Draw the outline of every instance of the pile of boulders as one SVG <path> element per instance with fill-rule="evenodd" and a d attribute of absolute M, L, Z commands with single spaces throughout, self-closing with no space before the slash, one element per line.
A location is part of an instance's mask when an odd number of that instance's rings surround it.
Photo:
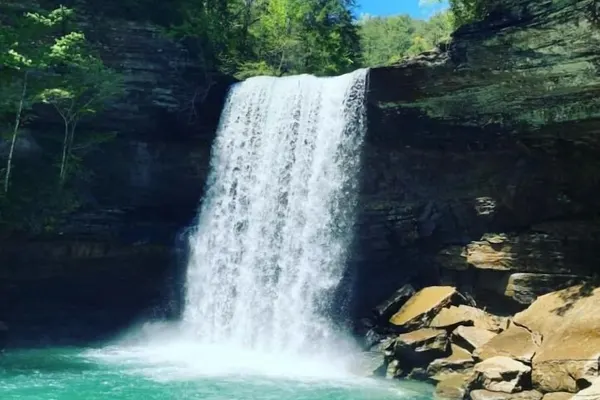
<path fill-rule="evenodd" d="M 443 286 L 426 288 L 416 293 L 408 286 L 401 289 L 387 302 L 374 311 L 380 322 L 365 335 L 365 347 L 379 363 L 372 368 L 373 375 L 384 376 L 391 379 L 400 378 L 423 380 L 435 384 L 438 397 L 449 399 L 498 400 L 561 400 L 600 399 L 600 289 L 580 285 L 539 297 L 529 308 L 511 317 L 493 315 L 474 306 L 473 300 L 461 294 L 453 287 Z"/>

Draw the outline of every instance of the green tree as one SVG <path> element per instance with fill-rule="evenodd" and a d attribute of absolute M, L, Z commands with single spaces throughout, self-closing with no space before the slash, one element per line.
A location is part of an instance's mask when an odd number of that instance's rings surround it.
<path fill-rule="evenodd" d="M 349 70 L 360 55 L 357 30 L 352 17 L 353 0 L 203 0 L 188 3 L 182 7 L 183 22 L 171 30 L 172 35 L 192 45 L 204 65 L 212 66 L 242 78 L 260 74 L 279 75 L 298 73 L 333 74 Z"/>
<path fill-rule="evenodd" d="M 450 8 L 454 16 L 455 26 L 458 27 L 467 23 L 483 19 L 488 11 L 489 4 L 488 0 L 450 0 Z"/>
<path fill-rule="evenodd" d="M 122 93 L 121 76 L 114 71 L 104 65 L 101 59 L 92 52 L 83 34 L 78 32 L 74 32 L 57 39 L 51 49 L 50 59 L 62 69 L 62 73 L 53 80 L 53 87 L 46 88 L 40 93 L 39 98 L 43 103 L 51 105 L 61 117 L 64 129 L 62 151 L 60 162 L 59 182 L 64 185 L 69 169 L 69 161 L 72 157 L 74 148 L 76 128 L 81 119 L 89 115 L 96 113 L 105 106 L 106 102 Z"/>
<path fill-rule="evenodd" d="M 361 43 L 363 51 L 363 63 L 367 66 L 380 66 L 394 64 L 406 57 L 416 55 L 434 48 L 439 44 L 449 39 L 452 28 L 452 15 L 448 12 L 439 12 L 426 21 L 414 19 L 407 15 L 384 17 L 363 17 L 359 22 Z"/>
<path fill-rule="evenodd" d="M 453 26 L 456 28 L 468 23 L 483 19 L 489 11 L 489 7 L 490 5 L 489 0 L 449 0 L 449 6 L 451 14 Z M 442 3 L 444 0 L 425 0 L 426 3 Z"/>
<path fill-rule="evenodd" d="M 64 23 L 72 14 L 73 11 L 62 6 L 48 13 L 27 13 L 9 26 L 5 25 L 0 26 L 0 43 L 3 47 L 0 53 L 0 64 L 3 68 L 3 85 L 0 89 L 4 100 L 2 104 L 5 112 L 13 114 L 14 120 L 10 137 L 10 144 L 4 176 L 4 193 L 9 192 L 11 174 L 13 166 L 13 159 L 15 147 L 25 113 L 34 104 L 36 96 L 34 82 L 32 82 L 32 75 L 39 74 L 49 67 L 49 57 L 51 49 L 48 39 L 58 28 L 62 28 Z"/>
<path fill-rule="evenodd" d="M 399 15 L 401 16 L 381 17 L 364 16 L 359 22 L 364 64 L 368 66 L 378 66 L 387 65 L 397 61 L 406 55 L 409 49 L 413 44 L 414 36 L 417 30 L 417 26 L 419 22 L 414 20 L 407 15 Z"/>

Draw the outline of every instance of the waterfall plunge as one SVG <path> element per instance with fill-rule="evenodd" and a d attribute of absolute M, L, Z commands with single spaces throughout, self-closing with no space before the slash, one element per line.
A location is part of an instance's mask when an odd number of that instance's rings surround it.
<path fill-rule="evenodd" d="M 333 301 L 343 277 L 353 229 L 361 148 L 365 129 L 365 97 L 367 70 L 333 78 L 318 78 L 306 75 L 282 78 L 255 77 L 235 86 L 230 93 L 213 150 L 211 175 L 196 227 L 190 238 L 190 257 L 187 276 L 187 296 L 183 319 L 179 325 L 148 323 L 124 336 L 118 344 L 90 352 L 89 356 L 113 363 L 124 364 L 156 380 L 187 380 L 202 376 L 255 375 L 302 379 L 346 379 L 357 382 L 349 370 L 355 362 L 351 345 L 336 330 L 332 321 Z"/>
<path fill-rule="evenodd" d="M 282 78 L 257 77 L 238 84 L 232 89 L 225 107 L 212 156 L 212 172 L 196 229 L 190 240 L 191 254 L 187 278 L 187 294 L 183 325 L 185 331 L 207 345 L 227 345 L 267 353 L 323 353 L 336 337 L 330 318 L 333 297 L 343 276 L 353 228 L 360 154 L 365 128 L 365 110 L 364 99 L 367 71 L 360 71 L 334 78 L 318 78 L 306 75 Z"/>

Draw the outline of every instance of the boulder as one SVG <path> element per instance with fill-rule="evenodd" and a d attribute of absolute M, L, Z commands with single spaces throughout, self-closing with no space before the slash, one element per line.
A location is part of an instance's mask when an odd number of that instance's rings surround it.
<path fill-rule="evenodd" d="M 571 400 L 574 395 L 572 394 L 574 393 L 562 392 L 555 392 L 553 393 L 548 393 L 544 395 L 543 400 Z"/>
<path fill-rule="evenodd" d="M 395 342 L 394 350 L 395 356 L 403 362 L 401 363 L 414 367 L 425 366 L 433 360 L 437 358 L 446 356 L 449 352 L 449 342 L 448 333 L 444 330 L 439 330 L 428 328 L 427 328 L 404 334 L 399 335 Z"/>
<path fill-rule="evenodd" d="M 596 400 L 600 399 L 600 377 L 595 379 L 592 383 L 592 385 L 585 389 L 581 391 L 571 398 L 571 400 Z"/>
<path fill-rule="evenodd" d="M 379 353 L 385 356 L 391 356 L 393 352 L 393 349 L 396 338 L 394 337 L 385 337 L 371 347 L 369 351 Z"/>
<path fill-rule="evenodd" d="M 378 332 L 376 328 L 372 328 L 374 329 L 369 329 L 366 333 L 363 338 L 362 343 L 364 350 L 372 350 L 377 347 L 384 343 L 389 339 L 389 335 Z"/>
<path fill-rule="evenodd" d="M 454 344 L 451 344 L 451 354 L 447 357 L 432 361 L 427 369 L 428 374 L 436 380 L 440 381 L 443 377 L 456 372 L 463 372 L 473 367 L 474 365 L 474 360 L 471 354 L 466 350 Z"/>
<path fill-rule="evenodd" d="M 424 368 L 418 367 L 420 368 L 415 368 L 405 377 L 409 380 L 431 383 L 435 382 L 431 377 L 427 370 Z"/>
<path fill-rule="evenodd" d="M 412 285 L 406 284 L 399 289 L 391 296 L 385 301 L 377 306 L 373 311 L 373 313 L 378 320 L 387 321 L 393 315 L 415 294 L 415 290 Z"/>
<path fill-rule="evenodd" d="M 534 388 L 543 392 L 568 392 L 575 393 L 589 386 L 599 374 L 600 346 L 600 288 L 595 289 L 587 286 L 577 286 L 542 296 L 535 301 L 528 309 L 516 315 L 514 319 L 515 323 L 524 327 L 542 340 L 540 345 L 532 361 L 532 381 Z"/>
<path fill-rule="evenodd" d="M 528 330 L 520 326 L 512 325 L 509 329 L 501 333 L 493 338 L 475 351 L 474 356 L 479 359 L 484 360 L 499 356 L 506 356 L 525 363 L 530 364 L 540 342 L 540 338 L 534 338 Z"/>
<path fill-rule="evenodd" d="M 480 363 L 475 365 L 474 372 L 473 388 L 481 388 L 496 392 L 513 393 L 521 391 L 531 372 L 531 368 L 522 363 L 507 357 L 500 356 L 485 360 Z"/>
<path fill-rule="evenodd" d="M 452 341 L 462 346 L 469 351 L 475 350 L 481 347 L 498 335 L 496 333 L 483 329 L 475 327 L 464 326 L 460 326 L 452 332 Z"/>
<path fill-rule="evenodd" d="M 582 283 L 585 278 L 575 275 L 553 274 L 520 273 L 510 274 L 507 284 L 502 293 L 507 297 L 511 298 L 521 304 L 530 305 L 540 296 L 559 290 Z"/>
<path fill-rule="evenodd" d="M 542 400 L 543 394 L 535 390 L 516 393 L 510 394 L 508 393 L 496 392 L 485 390 L 473 390 L 469 395 L 472 400 Z"/>
<path fill-rule="evenodd" d="M 366 352 L 361 354 L 357 364 L 355 368 L 357 375 L 361 376 L 372 377 L 382 377 L 385 375 L 386 367 L 384 358 L 382 354 L 377 352 Z"/>
<path fill-rule="evenodd" d="M 442 329 L 454 328 L 460 325 L 473 326 L 498 333 L 508 328 L 508 318 L 499 317 L 489 314 L 484 311 L 474 307 L 462 305 L 442 309 L 431 322 L 430 327 L 435 328 L 444 328 Z"/>
<path fill-rule="evenodd" d="M 389 322 L 399 330 L 404 331 L 421 328 L 427 326 L 439 311 L 443 308 L 459 300 L 461 296 L 454 287 L 444 286 L 439 286 L 435 287 L 428 287 L 415 294 L 407 303 L 403 305 L 399 311 L 390 318 Z"/>
<path fill-rule="evenodd" d="M 470 380 L 470 374 L 455 374 L 446 377 L 436 385 L 436 397 L 449 400 L 463 400 L 468 391 L 469 384 Z"/>
<path fill-rule="evenodd" d="M 399 360 L 391 360 L 385 369 L 385 378 L 388 379 L 396 379 L 404 375 L 405 373 L 402 369 Z"/>

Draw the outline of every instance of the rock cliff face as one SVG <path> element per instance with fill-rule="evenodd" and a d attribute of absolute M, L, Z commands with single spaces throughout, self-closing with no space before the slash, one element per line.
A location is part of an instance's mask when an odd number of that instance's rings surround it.
<path fill-rule="evenodd" d="M 598 156 L 600 125 L 600 7 L 595 0 L 502 0 L 486 20 L 460 29 L 448 46 L 399 65 L 371 70 L 368 98 L 369 129 L 364 154 L 360 216 L 353 260 L 354 317 L 361 317 L 409 280 L 417 287 L 433 284 L 452 284 L 484 306 L 521 309 L 539 295 L 579 281 L 599 272 L 595 261 L 600 254 L 600 160 Z M 23 328 L 24 336 L 40 337 L 27 326 L 70 326 L 86 315 L 86 324 L 124 324 L 170 298 L 168 281 L 176 287 L 180 275 L 173 250 L 179 234 L 194 217 L 208 171 L 210 148 L 228 80 L 209 76 L 194 67 L 184 49 L 164 38 L 156 27 L 142 23 L 88 20 L 86 30 L 102 47 L 108 63 L 126 74 L 127 95 L 98 120 L 95 126 L 119 132 L 118 138 L 88 160 L 94 178 L 81 188 L 87 205 L 52 235 L 1 242 L 2 270 L 8 271 L 0 282 L 0 319 Z M 122 310 L 119 321 L 109 318 L 117 310 Z M 27 310 L 40 310 L 35 317 Z"/>
<path fill-rule="evenodd" d="M 194 218 L 208 172 L 210 150 L 224 99 L 232 79 L 199 69 L 185 48 L 165 37 L 160 28 L 151 24 L 83 15 L 78 22 L 89 40 L 97 44 L 106 63 L 123 74 L 126 92 L 96 119 L 81 123 L 80 132 L 116 132 L 115 139 L 103 144 L 86 156 L 84 168 L 90 177 L 76 184 L 82 207 L 50 232 L 42 235 L 5 236 L 0 231 L 0 318 L 10 327 L 11 341 L 18 340 L 96 339 L 120 326 L 125 326 L 141 315 L 152 316 L 172 300 L 177 300 L 177 293 L 171 291 L 181 277 L 178 261 L 178 251 L 184 248 L 180 234 Z M 32 147 L 37 148 L 35 141 L 60 125 L 52 115 L 40 109 L 40 116 L 22 138 Z M 0 7 L 26 9 L 27 2 L 5 2 Z M 43 158 L 45 154 L 29 152 L 16 157 Z M 167 307 L 166 314 L 176 313 L 176 309 Z"/>
<path fill-rule="evenodd" d="M 370 74 L 368 143 L 366 149 L 359 246 L 359 315 L 391 293 L 409 278 L 420 284 L 451 283 L 472 294 L 484 294 L 479 300 L 518 307 L 531 303 L 536 296 L 572 283 L 581 277 L 597 273 L 599 192 L 600 74 L 600 31 L 598 2 L 590 0 L 532 1 L 501 1 L 485 21 L 461 28 L 448 46 L 393 67 L 373 69 Z"/>

